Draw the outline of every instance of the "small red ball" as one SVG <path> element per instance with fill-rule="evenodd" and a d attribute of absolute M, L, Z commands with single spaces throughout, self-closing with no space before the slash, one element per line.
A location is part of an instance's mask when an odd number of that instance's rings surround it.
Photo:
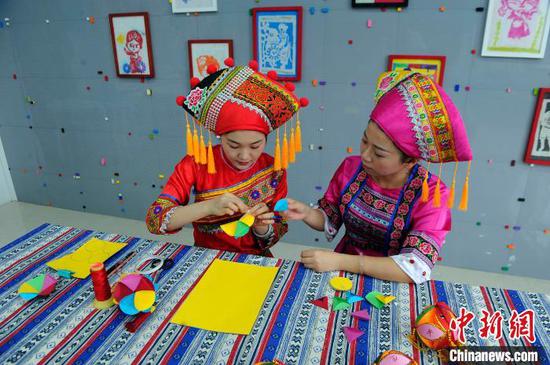
<path fill-rule="evenodd" d="M 293 83 L 289 82 L 285 82 L 284 85 L 286 89 L 292 92 L 295 91 L 295 85 Z"/>
<path fill-rule="evenodd" d="M 303 107 L 307 107 L 309 104 L 309 99 L 305 98 L 307 97 L 303 97 L 301 98 L 300 99 L 300 106 Z"/>
<path fill-rule="evenodd" d="M 234 67 L 234 62 L 233 58 L 229 57 L 224 60 L 224 64 L 229 67 Z"/>
<path fill-rule="evenodd" d="M 184 101 L 186 100 L 186 97 L 181 95 L 177 97 L 176 100 L 177 105 L 182 106 L 184 105 Z"/>
<path fill-rule="evenodd" d="M 277 78 L 278 76 L 276 71 L 272 70 L 270 71 L 268 71 L 267 74 L 268 78 L 272 79 L 273 80 L 277 80 Z"/>
<path fill-rule="evenodd" d="M 200 82 L 200 81 L 197 77 L 193 77 L 190 81 L 191 88 L 195 88 Z"/>
<path fill-rule="evenodd" d="M 212 64 L 210 64 L 207 68 L 207 73 L 210 75 L 216 72 L 217 72 L 218 69 L 216 65 Z"/>
<path fill-rule="evenodd" d="M 257 61 L 253 60 L 251 60 L 248 65 L 249 67 L 255 71 L 258 71 L 259 65 Z"/>

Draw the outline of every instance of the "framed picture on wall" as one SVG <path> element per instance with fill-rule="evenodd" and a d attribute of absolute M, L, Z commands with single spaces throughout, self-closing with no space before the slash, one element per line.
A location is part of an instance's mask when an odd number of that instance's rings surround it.
<path fill-rule="evenodd" d="M 140 78 L 147 77 L 151 78 L 154 77 L 154 67 L 150 34 L 148 13 L 144 12 L 138 13 L 129 13 L 109 14 L 109 18 L 116 71 L 118 77 L 135 77 Z"/>
<path fill-rule="evenodd" d="M 513 1 L 497 0 L 490 0 L 487 9 L 487 14 L 481 55 L 491 57 L 543 58 L 544 58 L 550 24 L 550 0 Z"/>
<path fill-rule="evenodd" d="M 445 56 L 412 55 L 411 55 L 389 55 L 388 64 L 388 71 L 409 69 L 412 71 L 417 71 L 430 77 L 437 83 L 442 86 L 443 84 L 446 60 Z"/>
<path fill-rule="evenodd" d="M 277 72 L 279 80 L 299 81 L 301 79 L 302 49 L 302 7 L 270 7 L 266 8 L 252 8 L 253 28 L 253 58 L 258 61 L 259 67 L 259 71 L 263 73 L 273 70 Z"/>
<path fill-rule="evenodd" d="M 172 13 L 183 13 L 206 12 L 213 12 L 217 11 L 217 0 L 172 0 Z"/>
<path fill-rule="evenodd" d="M 408 0 L 352 0 L 352 7 L 356 8 L 365 7 L 408 7 Z"/>
<path fill-rule="evenodd" d="M 525 162 L 531 164 L 550 165 L 550 88 L 539 88 L 539 94 L 531 126 L 531 129 L 524 159 Z"/>
<path fill-rule="evenodd" d="M 207 67 L 213 64 L 219 69 L 223 67 L 225 59 L 229 57 L 233 58 L 233 41 L 226 39 L 210 39 L 206 40 L 188 40 L 188 47 L 189 62 L 190 74 L 190 78 L 195 77 L 199 78 L 201 80 L 208 75 L 207 72 Z"/>

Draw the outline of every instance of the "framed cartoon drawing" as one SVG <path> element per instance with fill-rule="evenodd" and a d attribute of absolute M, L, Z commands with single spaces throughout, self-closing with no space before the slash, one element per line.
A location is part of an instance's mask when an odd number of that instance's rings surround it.
<path fill-rule="evenodd" d="M 189 62 L 190 74 L 190 78 L 195 77 L 199 78 L 201 80 L 208 75 L 207 72 L 207 67 L 212 64 L 216 66 L 218 70 L 223 67 L 225 59 L 229 57 L 233 58 L 233 41 L 226 39 L 206 39 L 204 40 L 188 40 L 188 47 Z"/>
<path fill-rule="evenodd" d="M 537 58 L 544 58 L 550 24 L 550 0 L 527 0 L 523 1 L 501 0 L 489 0 L 481 56 L 498 57 Z"/>
<path fill-rule="evenodd" d="M 154 77 L 154 68 L 150 35 L 148 13 L 144 12 L 140 13 L 131 13 L 109 14 L 109 18 L 116 71 L 118 77 L 130 77 L 142 78 L 146 77 L 150 78 Z"/>
<path fill-rule="evenodd" d="M 253 22 L 253 45 L 254 59 L 258 61 L 259 65 L 259 71 L 263 73 L 273 70 L 277 72 L 279 80 L 299 81 L 301 78 L 302 50 L 302 7 L 271 7 L 267 8 L 252 8 Z"/>
<path fill-rule="evenodd" d="M 524 159 L 525 162 L 531 164 L 550 165 L 550 88 L 540 88 L 537 102 L 531 126 L 531 129 Z"/>
<path fill-rule="evenodd" d="M 417 71 L 430 77 L 437 83 L 442 86 L 443 84 L 446 60 L 445 56 L 408 55 L 407 55 L 390 55 L 388 61 L 388 71 L 409 69 L 412 71 Z"/>

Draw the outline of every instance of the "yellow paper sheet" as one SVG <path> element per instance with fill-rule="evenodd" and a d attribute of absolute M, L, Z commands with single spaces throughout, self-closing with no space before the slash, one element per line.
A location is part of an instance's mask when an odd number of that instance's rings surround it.
<path fill-rule="evenodd" d="M 97 262 L 103 262 L 120 250 L 127 244 L 123 243 L 117 243 L 100 240 L 96 238 L 92 238 L 82 246 L 72 253 L 47 263 L 48 266 L 56 270 L 69 270 L 74 272 L 73 277 L 84 279 L 90 274 L 90 264 Z"/>
<path fill-rule="evenodd" d="M 251 331 L 278 270 L 278 267 L 264 267 L 215 259 L 196 286 L 171 319 L 172 323 L 214 331 L 227 333 L 248 335 Z"/>

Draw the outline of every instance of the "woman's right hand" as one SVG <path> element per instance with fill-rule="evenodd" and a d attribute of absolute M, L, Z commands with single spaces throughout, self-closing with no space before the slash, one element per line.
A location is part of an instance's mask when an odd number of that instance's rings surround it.
<path fill-rule="evenodd" d="M 312 208 L 305 204 L 296 200 L 287 197 L 288 206 L 288 210 L 280 213 L 282 216 L 286 218 L 286 220 L 303 220 L 307 217 L 309 213 Z"/>
<path fill-rule="evenodd" d="M 250 209 L 242 202 L 240 198 L 231 193 L 224 193 L 224 194 L 216 198 L 209 200 L 209 211 L 210 215 L 219 216 L 229 215 L 233 215 L 237 213 L 244 213 Z"/>

